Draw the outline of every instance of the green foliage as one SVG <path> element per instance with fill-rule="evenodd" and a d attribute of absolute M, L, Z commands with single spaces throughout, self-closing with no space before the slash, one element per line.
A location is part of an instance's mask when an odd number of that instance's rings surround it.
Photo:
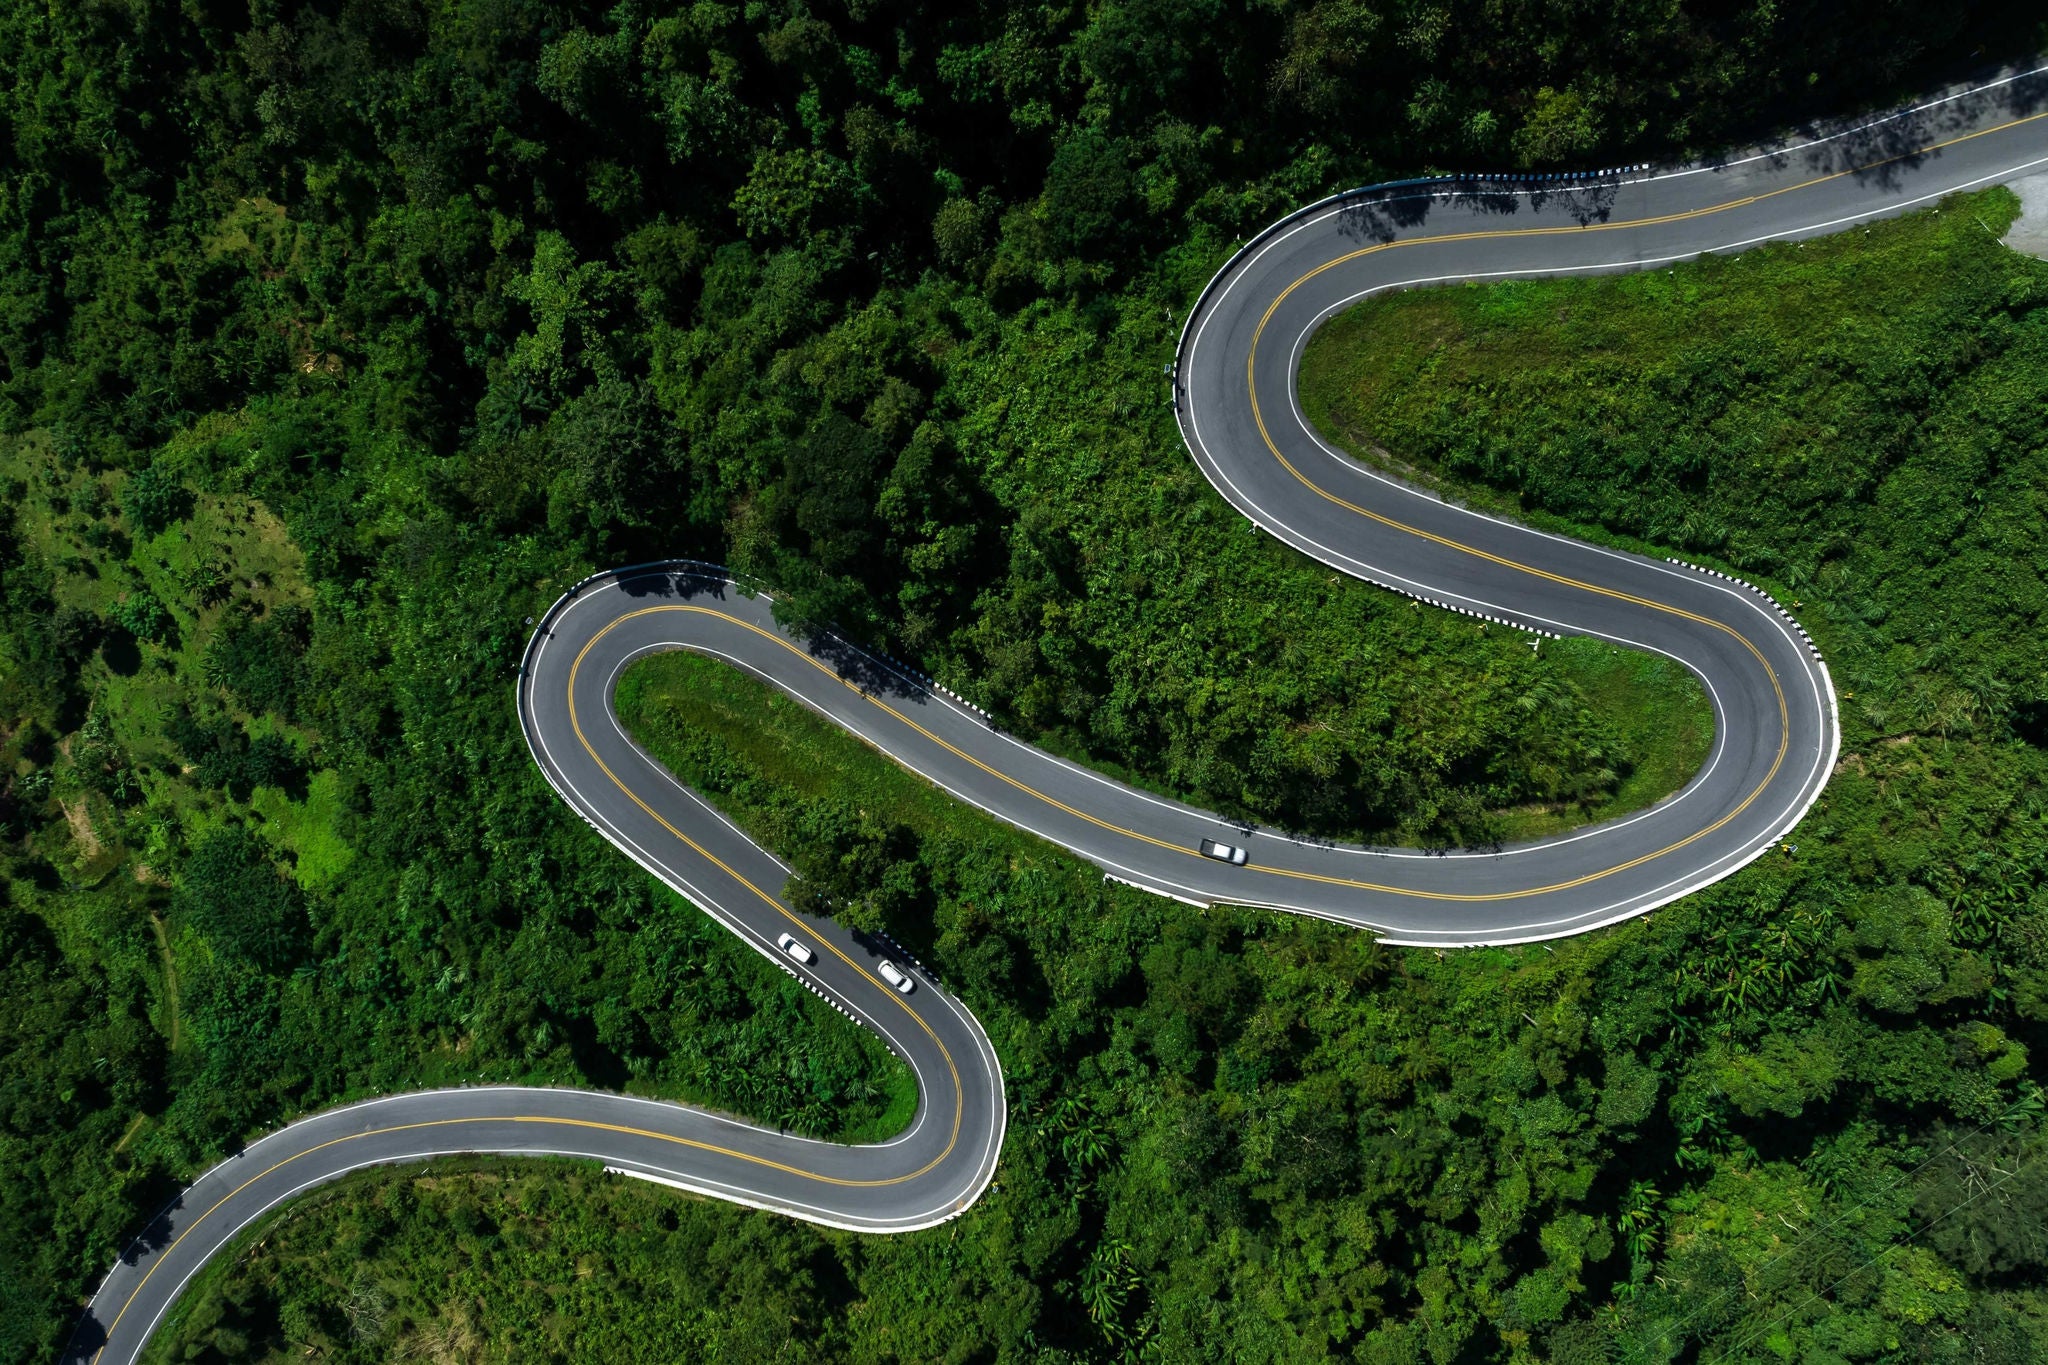
<path fill-rule="evenodd" d="M 136 639 L 149 642 L 162 642 L 168 639 L 175 628 L 175 622 L 162 602 L 146 588 L 139 588 L 122 596 L 114 605 L 113 620 Z"/>
<path fill-rule="evenodd" d="M 255 787 L 272 786 L 301 796 L 307 774 L 303 761 L 289 739 L 270 731 L 253 738 L 226 716 L 215 716 L 209 721 L 196 720 L 189 711 L 180 710 L 164 728 L 164 737 L 193 764 L 198 782 L 224 790 L 236 801 L 247 801 Z"/>
<path fill-rule="evenodd" d="M 478 1079 L 614 1086 L 693 1099 L 826 1136 L 886 1137 L 914 1103 L 901 1064 L 568 819 L 527 759 L 507 697 L 530 615 L 593 566 L 690 553 L 761 573 L 790 612 L 909 656 L 1027 736 L 1214 807 L 1331 834 L 1477 843 L 1638 807 L 1681 783 L 1707 739 L 1689 683 L 1625 656 L 1525 644 L 1340 582 L 1243 527 L 1188 466 L 1157 379 L 1182 309 L 1234 240 L 1301 200 L 1390 173 L 1568 155 L 1647 158 L 1797 120 L 2038 20 L 1880 0 L 1857 16 L 1785 5 L 1396 6 L 997 7 L 173 4 L 0 8 L 11 194 L 0 198 L 0 1227 L 0 1356 L 48 1359 L 76 1301 L 162 1194 L 261 1127 L 363 1091 Z M 413 1214 L 350 1213 L 271 1289 L 261 1275 L 192 1310 L 198 1356 L 320 1350 L 386 1359 L 402 1341 L 462 1356 L 473 1333 L 517 1356 L 631 1353 L 606 1323 L 640 1323 L 663 1359 L 804 1349 L 868 1359 L 1137 1357 L 1415 1360 L 1719 1349 L 1784 1228 L 1870 1206 L 1840 1247 L 1754 1299 L 1818 1358 L 2024 1343 L 2030 1293 L 1927 1245 L 1851 1296 L 1825 1276 L 1903 1233 L 1921 1135 L 1944 1121 L 2031 1142 L 2048 974 L 2035 763 L 2043 715 L 2028 585 L 1981 535 L 2030 525 L 2033 276 L 1986 264 L 1984 234 L 1923 238 L 1904 226 L 1891 269 L 1800 305 L 1853 328 L 1761 336 L 1725 298 L 1658 332 L 1663 295 L 1588 310 L 1653 343 L 1597 372 L 1535 374 L 1500 400 L 1584 391 L 1646 436 L 1566 465 L 1513 449 L 1513 477 L 1566 513 L 1809 569 L 1852 680 L 1855 754 L 1808 841 L 1703 898 L 1587 944 L 1446 958 L 1385 953 L 1357 934 L 1152 903 L 908 787 L 870 754 L 710 685 L 686 688 L 670 761 L 761 831 L 824 894 L 943 965 L 995 1031 L 1016 1105 L 1001 1186 L 968 1222 L 917 1239 L 841 1240 L 723 1208 L 633 1248 L 584 1191 L 383 1257 Z M 1789 412 L 1817 432 L 1812 475 L 1746 464 Z M 576 1273 L 505 1248 L 542 1224 L 577 1230 Z M 1780 252 L 1759 297 L 1795 298 L 1800 258 Z M 1877 517 L 1858 450 L 1895 461 Z M 1893 563 L 1838 548 L 1900 527 Z M 1725 295 L 1710 266 L 1656 280 Z M 1504 319 L 1536 294 L 1486 293 Z"/>
<path fill-rule="evenodd" d="M 290 714 L 295 708 L 295 693 L 303 684 L 303 658 L 310 636 L 310 616 L 302 607 L 280 606 L 268 619 L 257 621 L 238 616 L 227 618 L 202 655 L 206 681 L 224 688 L 251 711 Z"/>
<path fill-rule="evenodd" d="M 82 667 L 99 643 L 103 629 L 102 623 L 91 611 L 72 606 L 58 608 L 49 619 L 49 638 L 58 659 L 73 670 Z"/>
<path fill-rule="evenodd" d="M 310 935 L 303 898 L 297 887 L 274 864 L 256 837 L 238 826 L 211 835 L 196 848 L 182 872 L 175 908 L 219 951 L 270 972 L 288 971 L 305 953 Z"/>
<path fill-rule="evenodd" d="M 807 912 L 836 918 L 856 929 L 880 930 L 901 922 L 919 906 L 922 879 L 915 858 L 915 836 L 901 825 L 878 830 L 857 821 L 849 825 L 841 809 L 828 828 L 807 839 L 793 865 L 795 878 L 789 889 L 791 903 Z"/>
<path fill-rule="evenodd" d="M 1048 224 L 1050 246 L 1063 254 L 1085 254 L 1107 242 L 1123 222 L 1132 184 L 1124 147 L 1091 129 L 1080 130 L 1068 137 L 1057 150 L 1048 167 L 1040 208 Z"/>
<path fill-rule="evenodd" d="M 115 1239 L 128 1233 L 129 1207 L 120 1192 L 138 1195 L 137 1173 L 123 1167 L 95 1172 L 115 1196 L 72 1206 L 34 1196 L 34 1182 L 19 1178 L 49 1158 L 48 1133 L 67 1132 L 84 1148 L 112 1148 L 132 1111 L 160 1109 L 167 1080 L 164 1042 L 132 996 L 114 994 L 119 1004 L 109 1012 L 110 984 L 102 969 L 65 953 L 36 912 L 0 900 L 0 990 L 8 1004 L 0 1013 L 0 1159 L 14 1176 L 0 1188 L 0 1260 L 14 1285 L 31 1285 L 50 1274 L 49 1246 L 89 1235 Z M 10 1359 L 26 1360 L 47 1354 L 48 1326 L 19 1303 L 0 1313 L 0 1349 Z"/>
<path fill-rule="evenodd" d="M 848 201 L 858 182 L 847 165 L 837 157 L 812 149 L 786 151 L 764 151 L 758 155 L 747 180 L 732 200 L 732 208 L 743 231 L 750 237 L 801 241 L 817 227 L 825 227 L 840 221 L 852 206 Z"/>
<path fill-rule="evenodd" d="M 505 294 L 529 308 L 533 327 L 515 341 L 506 363 L 512 375 L 527 382 L 539 402 L 567 395 L 582 366 L 599 367 L 605 358 L 596 343 L 619 277 L 601 262 L 578 263 L 567 239 L 558 232 L 541 232 L 534 242 L 530 269 L 524 278 L 515 277 L 507 282 Z"/>
<path fill-rule="evenodd" d="M 132 526 L 143 536 L 153 536 L 189 515 L 194 501 L 191 493 L 166 474 L 151 465 L 131 476 L 121 489 L 121 510 Z"/>

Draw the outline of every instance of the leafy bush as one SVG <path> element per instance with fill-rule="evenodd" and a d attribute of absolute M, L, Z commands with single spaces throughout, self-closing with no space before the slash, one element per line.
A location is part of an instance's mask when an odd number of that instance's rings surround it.
<path fill-rule="evenodd" d="M 67 606 L 57 609 L 50 617 L 50 639 L 58 657 L 73 668 L 80 667 L 98 645 L 103 631 L 103 626 L 97 615 L 87 609 Z"/>
<path fill-rule="evenodd" d="M 194 503 L 193 495 L 170 476 L 150 466 L 132 475 L 121 488 L 120 506 L 131 525 L 144 537 L 153 536 L 189 515 Z"/>
<path fill-rule="evenodd" d="M 305 764 L 293 742 L 276 733 L 266 733 L 253 739 L 230 718 L 218 715 L 202 722 L 188 709 L 181 709 L 166 723 L 164 735 L 195 766 L 200 783 L 223 790 L 236 800 L 247 801 L 256 786 L 276 787 L 293 796 L 303 796 L 307 775 Z"/>
<path fill-rule="evenodd" d="M 114 605 L 113 616 L 115 623 L 139 640 L 162 643 L 170 637 L 175 624 L 169 612 L 158 598 L 146 588 L 136 588 L 123 595 Z"/>
<path fill-rule="evenodd" d="M 244 778 L 251 787 L 264 786 L 278 788 L 294 798 L 304 799 L 307 773 L 304 763 L 292 742 L 281 735 L 271 733 L 259 736 L 251 741 L 243 766 Z"/>
<path fill-rule="evenodd" d="M 915 912 L 928 909 L 923 890 L 929 873 L 920 865 L 916 835 L 902 824 L 880 825 L 837 803 L 816 808 L 792 864 L 794 875 L 785 892 L 791 904 L 808 913 L 839 920 L 852 928 L 871 931 L 903 927 Z"/>
<path fill-rule="evenodd" d="M 274 865 L 260 842 L 248 831 L 236 825 L 211 834 L 195 849 L 180 878 L 175 907 L 217 950 L 268 972 L 284 972 L 296 964 L 310 945 L 311 934 L 303 897 L 295 884 Z"/>
<path fill-rule="evenodd" d="M 207 648 L 202 665 L 208 682 L 227 689 L 249 710 L 290 715 L 295 709 L 295 694 L 302 683 L 308 623 L 302 609 L 281 606 L 268 620 L 254 620 L 238 615 L 229 616 Z"/>

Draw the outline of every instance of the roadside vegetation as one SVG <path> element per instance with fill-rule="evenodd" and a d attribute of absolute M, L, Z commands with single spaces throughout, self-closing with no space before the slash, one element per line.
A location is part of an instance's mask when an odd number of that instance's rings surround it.
<path fill-rule="evenodd" d="M 680 553 L 770 579 L 793 609 L 908 657 L 1045 742 L 1216 807 L 1311 830 L 1443 844 L 1538 832 L 1656 799 L 1712 737 L 1678 715 L 1689 684 L 1640 660 L 1489 631 L 1338 580 L 1252 533 L 1209 492 L 1177 443 L 1158 376 L 1185 304 L 1237 237 L 1305 197 L 1415 168 L 1655 157 L 1918 81 L 1946 56 L 2048 38 L 2019 6 L 1869 4 L 1852 26 L 1817 8 L 1612 4 L 1550 16 L 1491 6 L 1268 5 L 1181 19 L 1124 3 L 1065 10 L 354 4 L 138 4 L 0 7 L 9 172 L 0 212 L 0 1298 L 0 1359 L 47 1360 L 123 1240 L 185 1180 L 256 1130 L 350 1095 L 470 1079 L 559 1081 L 676 1095 L 823 1134 L 886 1132 L 907 1103 L 898 1063 L 589 834 L 533 772 L 510 703 L 526 619 L 591 568 Z M 2043 1198 L 2033 1173 L 2043 944 L 2038 585 L 2019 529 L 2040 522 L 2039 266 L 2002 257 L 1992 200 L 1867 238 L 1906 269 L 1848 286 L 1820 248 L 1588 288 L 1618 329 L 1606 371 L 1532 344 L 1459 409 L 1432 427 L 1419 381 L 1349 415 L 1393 452 L 1560 517 L 1777 577 L 1857 691 L 1850 754 L 1802 848 L 1640 924 L 1545 951 L 1396 954 L 1352 932 L 1150 900 L 930 796 L 878 757 L 685 662 L 643 694 L 649 735 L 800 867 L 867 858 L 875 815 L 901 898 L 849 897 L 922 944 L 991 1025 L 1018 1103 L 1001 1187 L 970 1220 L 918 1238 L 851 1240 L 577 1175 L 504 1173 L 524 1193 L 421 1196 L 482 1238 L 549 1237 L 518 1220 L 678 1219 L 675 1241 L 622 1239 L 577 1262 L 593 1283 L 754 1323 L 746 1247 L 814 1274 L 819 1353 L 857 1358 L 1600 1359 L 1608 1352 L 2026 1358 Z M 404 1209 L 406 1176 L 342 1186 L 313 1209 L 423 1329 L 604 1358 L 610 1338 L 513 1287 L 453 1304 L 435 1221 Z M 391 1358 L 398 1338 L 353 1329 L 355 1284 L 301 1262 L 275 1285 L 231 1266 L 186 1316 L 186 1359 Z M 1583 454 L 1642 466 L 1626 504 L 1534 439 L 1566 381 L 1648 437 Z M 1757 330 L 1804 270 L 1847 325 Z M 732 1263 L 672 1301 L 657 1256 L 697 1255 L 710 1237 Z M 1646 391 L 1682 307 L 1690 366 Z M 1804 431 L 1807 465 L 1754 463 Z"/>
<path fill-rule="evenodd" d="M 587 1164 L 542 1160 L 467 1160 L 360 1174 L 303 1197 L 207 1271 L 198 1291 L 180 1303 L 144 1357 L 148 1365 L 223 1359 L 315 1359 L 335 1365 L 380 1365 L 389 1361 L 463 1362 L 467 1365 L 523 1365 L 527 1362 L 825 1361 L 842 1355 L 851 1337 L 838 1286 L 846 1276 L 833 1246 L 791 1223 L 606 1174 Z M 276 1341 L 294 1344 L 288 1355 L 265 1346 Z"/>
<path fill-rule="evenodd" d="M 1493 836 L 1508 842 L 1547 837 L 1584 824 L 1615 818 L 1654 804 L 1677 791 L 1703 766 L 1712 748 L 1715 730 L 1711 703 L 1695 675 L 1672 660 L 1586 638 L 1573 638 L 1541 644 L 1553 668 L 1611 733 L 1604 766 L 1588 766 L 1571 781 L 1537 782 L 1548 796 L 1516 807 L 1489 810 L 1486 823 Z M 1522 705 L 1539 704 L 1540 694 L 1532 694 Z"/>
<path fill-rule="evenodd" d="M 880 1240 L 778 1226 L 756 1253 L 817 1293 L 791 1309 L 817 1359 L 950 1358 L 959 1341 L 1025 1359 L 1210 1358 L 1219 1338 L 1275 1358 L 1456 1359 L 1462 1351 L 1560 1361 L 1680 1359 L 1684 1345 L 1903 1341 L 1869 1358 L 1938 1358 L 1950 1346 L 2028 1361 L 2040 1309 L 2026 1285 L 2047 1250 L 2048 1154 L 2027 1048 L 2035 1026 L 1991 995 L 1999 954 L 1958 941 L 1939 902 L 1909 887 L 1834 885 L 1825 856 L 1773 857 L 1741 878 L 1616 930 L 1551 946 L 1448 954 L 1380 949 L 1367 935 L 1281 916 L 1185 908 L 1102 882 L 1097 871 L 953 801 L 776 690 L 710 658 L 674 652 L 637 663 L 620 689 L 622 719 L 664 762 L 835 898 L 838 913 L 902 937 L 982 1018 L 1004 1063 L 1013 1120 L 1000 1179 L 961 1228 Z M 482 1358 L 516 1358 L 543 1330 L 567 1360 L 656 1359 L 700 1318 L 626 1307 L 586 1332 L 567 1311 L 536 1318 L 541 1301 L 603 1292 L 544 1277 L 459 1298 L 450 1288 L 595 1246 L 607 1216 L 627 1230 L 604 1250 L 608 1285 L 664 1285 L 665 1265 L 731 1239 L 744 1215 L 665 1192 L 568 1181 L 588 1213 L 551 1201 L 527 1220 L 499 1184 L 382 1175 L 250 1239 L 264 1247 L 189 1300 L 174 1338 L 208 1356 L 222 1340 L 279 1362 L 309 1346 L 366 1361 L 414 1342 L 463 1340 Z M 358 1302 L 384 1306 L 373 1331 L 347 1326 Z M 315 1250 L 339 1238 L 365 1253 L 346 1265 Z M 730 1332 L 756 1321 L 735 1297 Z M 1478 1258 L 1460 1277 L 1435 1258 Z"/>

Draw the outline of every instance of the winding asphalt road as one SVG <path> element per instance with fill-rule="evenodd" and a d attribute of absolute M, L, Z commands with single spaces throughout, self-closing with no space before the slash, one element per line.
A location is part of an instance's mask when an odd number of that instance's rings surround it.
<path fill-rule="evenodd" d="M 609 705 L 621 669 L 650 652 L 684 647 L 723 658 L 785 690 L 954 795 L 1098 864 L 1106 874 L 1188 902 L 1265 906 L 1371 927 L 1393 943 L 1441 946 L 1521 942 L 1576 933 L 1641 914 L 1728 875 L 1785 836 L 1819 795 L 1839 746 L 1828 671 L 1794 620 L 1755 588 L 1692 567 L 1599 549 L 1463 510 L 1367 469 L 1324 444 L 1300 413 L 1293 381 L 1304 344 L 1329 315 L 1372 293 L 1444 281 L 1641 269 L 1707 252 L 1828 233 L 2048 166 L 2048 78 L 2029 72 L 1780 149 L 1674 171 L 1610 172 L 1550 180 L 1462 178 L 1359 191 L 1295 213 L 1248 244 L 1206 289 L 1185 328 L 1173 385 L 1183 438 L 1217 491 L 1256 525 L 1333 568 L 1436 605 L 1544 634 L 1594 636 L 1673 657 L 1702 679 L 1716 712 L 1717 742 L 1701 774 L 1671 800 L 1626 819 L 1507 850 L 1430 853 L 1306 842 L 1138 792 L 1026 746 L 917 674 L 828 639 L 800 643 L 773 622 L 770 603 L 702 564 L 647 565 L 600 575 L 566 594 L 541 620 L 522 666 L 518 711 L 536 761 L 563 799 L 615 846 L 894 1048 L 915 1072 L 921 1100 L 910 1129 L 888 1144 L 852 1147 L 808 1141 L 680 1106 L 570 1089 L 472 1088 L 404 1094 L 315 1115 L 269 1134 L 197 1181 L 124 1254 L 93 1299 L 66 1359 L 132 1361 L 189 1277 L 240 1231 L 295 1193 L 364 1166 L 459 1152 L 555 1153 L 835 1227 L 886 1233 L 928 1227 L 961 1213 L 993 1179 L 1005 1125 L 998 1057 L 971 1013 L 898 949 L 797 914 L 777 897 L 788 872 L 629 741 Z M 1204 837 L 1248 848 L 1242 867 L 1200 857 Z M 915 991 L 899 995 L 877 973 L 884 956 L 910 968 Z M 809 967 L 788 960 L 774 944 L 787 931 L 819 950 Z"/>

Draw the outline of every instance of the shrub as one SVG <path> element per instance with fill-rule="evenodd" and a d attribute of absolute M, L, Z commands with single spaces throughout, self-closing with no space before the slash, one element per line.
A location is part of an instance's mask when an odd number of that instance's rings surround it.
<path fill-rule="evenodd" d="M 207 648 L 202 667 L 208 682 L 227 689 L 250 711 L 290 714 L 303 669 L 301 661 L 304 639 L 298 615 L 286 619 L 287 608 L 280 608 L 270 620 L 257 621 L 231 616 Z"/>
<path fill-rule="evenodd" d="M 190 514 L 193 504 L 193 495 L 167 475 L 151 467 L 132 476 L 123 487 L 120 500 L 123 513 L 138 532 L 146 536 L 154 535 Z"/>
<path fill-rule="evenodd" d="M 287 971 L 305 952 L 311 936 L 301 892 L 270 860 L 260 842 L 244 828 L 234 827 L 215 833 L 202 842 L 187 864 L 177 895 L 177 908 L 217 950 L 269 972 Z"/>
<path fill-rule="evenodd" d="M 115 606 L 113 615 L 115 622 L 139 640 L 154 642 L 164 642 L 170 635 L 174 624 L 170 614 L 162 602 L 146 589 L 136 589 L 123 597 Z"/>

